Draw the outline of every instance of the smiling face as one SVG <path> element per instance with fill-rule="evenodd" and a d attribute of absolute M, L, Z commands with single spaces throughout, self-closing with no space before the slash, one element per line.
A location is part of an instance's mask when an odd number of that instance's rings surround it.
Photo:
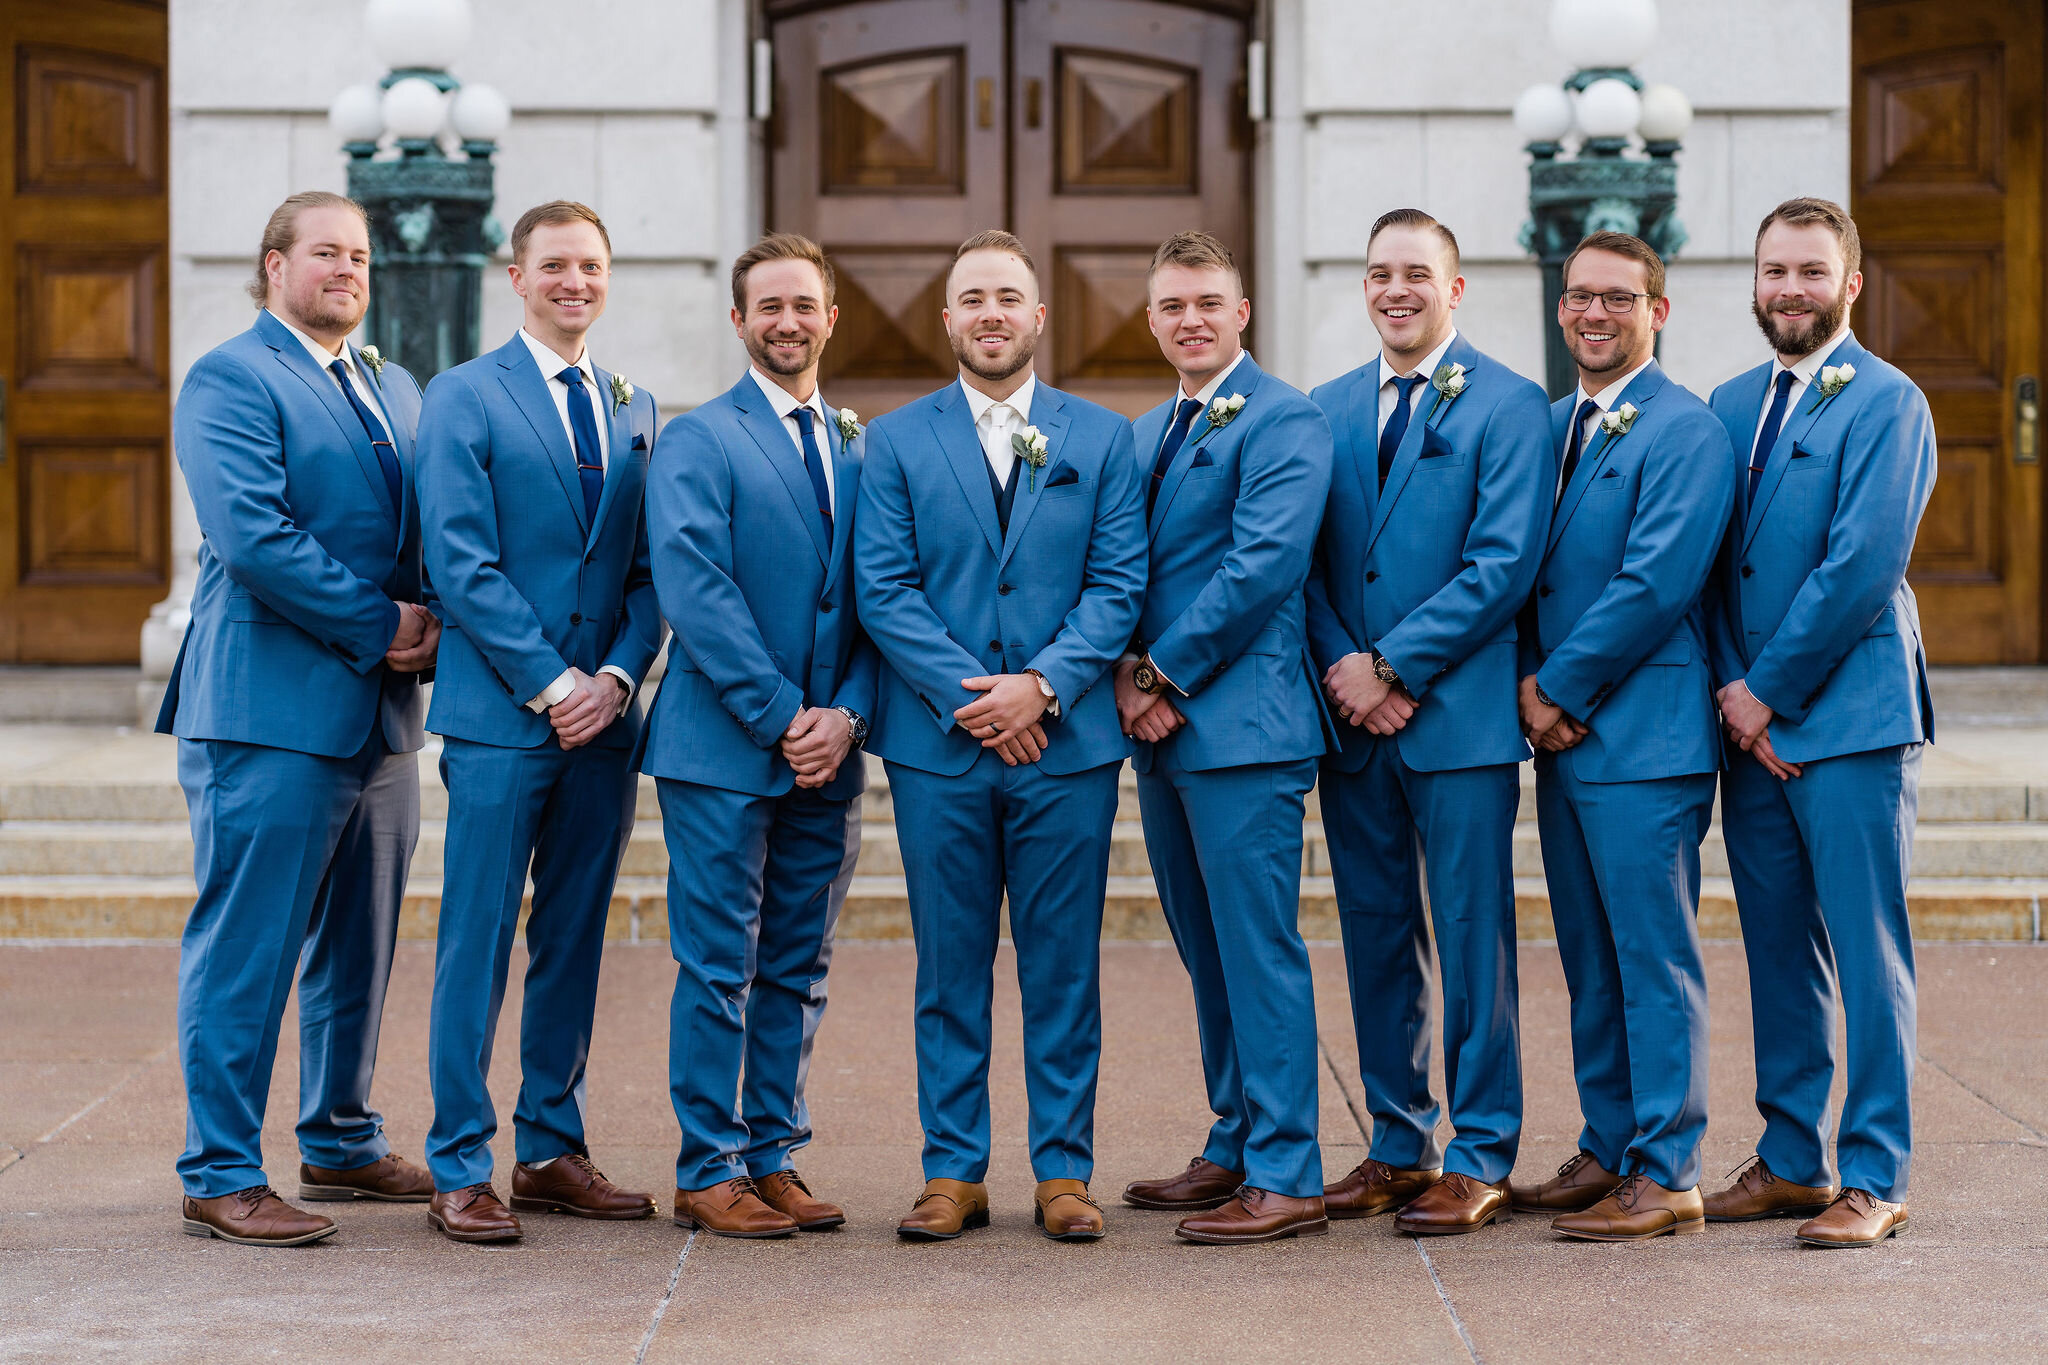
<path fill-rule="evenodd" d="M 362 217 L 352 209 L 330 206 L 302 209 L 296 221 L 296 238 L 289 252 L 270 251 L 265 258 L 269 306 L 300 330 L 334 349 L 361 324 L 368 305 L 370 245 L 367 227 Z"/>
<path fill-rule="evenodd" d="M 581 359 L 585 333 L 603 312 L 609 286 L 610 256 L 602 235 L 594 224 L 578 220 L 560 223 L 544 223 L 534 227 L 519 258 L 508 268 L 513 287 L 524 304 L 525 330 L 565 358 Z"/>
<path fill-rule="evenodd" d="M 1753 314 L 1779 358 L 1788 366 L 1828 342 L 1841 328 L 1862 286 L 1862 272 L 1847 274 L 1840 238 L 1824 223 L 1793 224 L 1777 220 L 1764 231 L 1757 244 Z"/>
<path fill-rule="evenodd" d="M 754 364 L 765 374 L 781 382 L 800 400 L 807 400 L 813 390 L 824 347 L 836 323 L 838 308 L 827 303 L 825 282 L 816 265 L 807 260 L 771 259 L 752 266 L 745 278 L 746 311 L 733 310 L 731 316 L 736 331 Z"/>
<path fill-rule="evenodd" d="M 1640 297 L 1649 291 L 1648 269 L 1643 262 L 1609 251 L 1590 249 L 1579 251 L 1571 261 L 1565 290 L 1589 292 L 1594 296 L 1585 312 L 1573 311 L 1560 298 L 1557 314 L 1567 347 L 1578 367 L 1581 385 L 1592 395 L 1652 357 L 1655 336 L 1669 316 L 1669 299 Z M 1605 296 L 1632 295 L 1628 311 L 1614 312 Z"/>
<path fill-rule="evenodd" d="M 1045 324 L 1046 309 L 1039 299 L 1037 279 L 1029 266 L 1013 252 L 992 248 L 971 251 L 957 259 L 948 277 L 948 306 L 941 312 L 949 339 L 962 367 L 983 391 L 1005 398 L 1028 378 L 1038 338 Z"/>
<path fill-rule="evenodd" d="M 1148 288 L 1148 324 L 1165 357 L 1181 377 L 1183 393 L 1193 397 L 1208 381 L 1234 362 L 1242 348 L 1242 332 L 1248 324 L 1251 306 L 1234 271 L 1217 266 L 1191 266 L 1169 263 L 1155 269 Z"/>
<path fill-rule="evenodd" d="M 1370 242 L 1364 287 L 1370 318 L 1386 353 L 1399 373 L 1408 374 L 1449 336 L 1453 326 L 1452 314 L 1461 301 L 1465 281 L 1457 272 L 1449 246 L 1433 228 L 1399 225 L 1385 228 Z"/>

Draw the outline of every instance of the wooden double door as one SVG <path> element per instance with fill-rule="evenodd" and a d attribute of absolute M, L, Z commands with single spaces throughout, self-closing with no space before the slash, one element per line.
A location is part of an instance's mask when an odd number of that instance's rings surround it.
<path fill-rule="evenodd" d="M 1216 234 L 1249 267 L 1249 129 L 1243 100 L 1249 4 L 1172 5 L 1151 0 L 871 0 L 835 5 L 768 3 L 775 66 L 767 223 L 818 239 L 835 262 L 840 320 L 824 362 L 823 381 L 832 400 L 875 415 L 947 382 L 958 370 L 940 318 L 945 277 L 958 243 L 983 228 L 1004 227 L 1021 236 L 1037 265 L 1049 317 L 1037 372 L 1055 385 L 1133 414 L 1161 402 L 1173 379 L 1145 322 L 1145 272 L 1157 243 L 1179 229 L 1200 228 Z"/>

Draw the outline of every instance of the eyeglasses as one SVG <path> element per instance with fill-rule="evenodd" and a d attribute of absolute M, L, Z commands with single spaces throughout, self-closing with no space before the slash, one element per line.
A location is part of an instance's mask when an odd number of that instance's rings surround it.
<path fill-rule="evenodd" d="M 1617 315 L 1626 314 L 1633 310 L 1636 299 L 1654 297 L 1646 293 L 1615 291 L 1599 293 L 1583 290 L 1566 290 L 1562 296 L 1563 305 L 1572 311 L 1583 312 L 1588 310 L 1595 298 L 1600 299 L 1608 313 Z"/>

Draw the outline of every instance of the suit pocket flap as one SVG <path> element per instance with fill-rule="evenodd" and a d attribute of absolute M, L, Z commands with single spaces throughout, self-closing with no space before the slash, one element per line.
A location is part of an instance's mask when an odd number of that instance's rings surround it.
<path fill-rule="evenodd" d="M 1262 628 L 1253 638 L 1244 651 L 1246 654 L 1272 656 L 1280 656 L 1283 651 L 1283 636 L 1280 630 L 1273 628 Z"/>
<path fill-rule="evenodd" d="M 1654 650 L 1643 662 L 1647 665 L 1688 665 L 1693 659 L 1693 643 L 1688 636 L 1670 637 Z"/>
<path fill-rule="evenodd" d="M 1873 625 L 1863 633 L 1865 638 L 1897 635 L 1896 617 L 1892 607 L 1888 605 L 1881 610 Z"/>
<path fill-rule="evenodd" d="M 229 593 L 226 602 L 226 613 L 229 620 L 243 622 L 280 623 L 285 619 L 253 595 L 248 593 Z"/>

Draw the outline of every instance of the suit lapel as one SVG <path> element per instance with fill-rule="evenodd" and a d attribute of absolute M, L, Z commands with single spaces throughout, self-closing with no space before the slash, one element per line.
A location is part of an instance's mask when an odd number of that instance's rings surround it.
<path fill-rule="evenodd" d="M 1070 419 L 1064 412 L 1061 394 L 1041 383 L 1036 387 L 1033 404 L 1034 413 L 1026 417 L 1027 424 L 1037 426 L 1047 442 L 1046 462 L 1044 468 L 1034 472 L 1028 464 L 1022 471 L 1012 507 L 1007 535 L 999 559 L 999 568 L 1006 563 L 1020 541 L 1045 485 L 1046 474 L 1058 460 Z"/>
<path fill-rule="evenodd" d="M 615 500 L 620 482 L 629 476 L 626 469 L 632 458 L 630 445 L 632 439 L 630 406 L 622 407 L 611 401 L 613 375 L 592 363 L 592 368 L 597 380 L 597 399 L 608 426 L 608 458 L 597 513 L 588 531 L 587 544 L 594 543 L 605 523 Z"/>
<path fill-rule="evenodd" d="M 833 493 L 836 505 L 832 543 L 826 567 L 825 589 L 828 593 L 837 580 L 840 568 L 847 559 L 845 551 L 853 521 L 852 513 L 856 504 L 860 463 L 854 441 L 848 440 L 839 432 L 840 411 L 827 406 L 828 448 L 833 451 Z"/>
<path fill-rule="evenodd" d="M 395 454 L 401 473 L 399 502 L 402 509 L 406 496 L 415 494 L 414 483 L 416 463 L 414 438 L 398 420 L 389 390 L 384 387 L 382 379 L 364 361 L 360 348 L 355 347 L 353 357 L 359 372 L 369 379 L 368 387 L 373 395 L 372 402 L 392 436 Z M 401 514 L 397 519 L 398 540 L 402 546 L 406 519 Z"/>
<path fill-rule="evenodd" d="M 1819 374 L 1817 370 L 1812 381 L 1800 397 L 1796 408 L 1788 413 L 1767 461 L 1754 503 L 1748 508 L 1742 547 L 1745 552 L 1756 535 L 1764 515 L 1786 472 L 1793 447 L 1805 438 L 1822 415 L 1834 402 L 1816 403 L 1819 393 Z M 1868 356 L 1856 344 L 1852 333 L 1827 358 L 1832 367 Z M 1741 480 L 1747 485 L 1746 471 Z"/>
<path fill-rule="evenodd" d="M 591 528 L 587 521 L 573 447 L 544 376 L 525 343 L 517 335 L 497 352 L 501 384 L 528 421 L 547 452 L 576 523 L 588 541 Z"/>
<path fill-rule="evenodd" d="M 1003 545 L 994 498 L 989 486 L 989 466 L 958 380 L 939 391 L 926 418 L 942 455 L 951 468 L 993 554 L 1002 557 Z"/>
<path fill-rule="evenodd" d="M 732 392 L 735 405 L 741 413 L 741 422 L 777 474 L 799 512 L 821 564 L 828 564 L 831 549 L 817 515 L 816 498 L 803 459 L 782 420 L 775 412 L 767 396 L 750 374 Z"/>
<path fill-rule="evenodd" d="M 1594 435 L 1570 481 L 1561 494 L 1553 516 L 1546 551 L 1555 546 L 1587 490 L 1604 467 L 1609 453 L 1630 433 L 1610 434 L 1603 425 L 1596 425 Z M 1617 411 L 1624 402 L 1637 407 L 1639 423 L 1643 411 L 1662 389 L 1666 382 L 1659 366 L 1653 361 L 1624 390 L 1616 405 Z M 1566 419 L 1568 429 L 1570 415 Z"/>
<path fill-rule="evenodd" d="M 1376 514 L 1379 497 L 1377 482 L 1376 446 L 1361 448 L 1359 434 L 1365 432 L 1377 433 L 1377 395 L 1383 379 L 1380 362 L 1377 358 L 1358 371 L 1358 380 L 1348 395 L 1342 439 L 1345 443 L 1352 472 L 1358 484 L 1368 516 L 1368 526 Z"/>
<path fill-rule="evenodd" d="M 340 391 L 332 375 L 316 367 L 299 339 L 266 312 L 259 314 L 258 329 L 285 367 L 307 385 L 321 402 L 336 424 L 338 434 L 352 453 L 378 507 L 387 511 L 402 532 L 403 518 L 392 508 L 382 470 L 359 418 Z"/>
<path fill-rule="evenodd" d="M 1418 459 L 1424 444 L 1423 430 L 1441 425 L 1455 406 L 1454 400 L 1441 399 L 1431 382 L 1426 381 L 1414 397 L 1413 414 L 1390 467 L 1385 489 L 1374 507 L 1373 519 L 1366 547 L 1368 552 L 1383 529 Z M 1460 334 L 1456 334 L 1437 363 L 1437 367 L 1456 364 L 1464 366 L 1468 386 L 1476 380 L 1480 353 Z M 1372 430 L 1378 436 L 1376 391 L 1375 387 Z M 1373 453 L 1374 482 L 1377 483 L 1377 442 L 1375 438 Z"/>
<path fill-rule="evenodd" d="M 1219 428 L 1210 422 L 1209 413 L 1216 399 L 1239 395 L 1245 397 L 1248 407 L 1264 374 L 1247 352 L 1211 398 L 1210 405 L 1198 414 L 1164 478 L 1150 522 L 1150 528 L 1155 534 L 1193 464 L 1197 452 Z M 1161 434 L 1162 443 L 1171 427 L 1170 407 L 1168 422 Z M 1177 390 L 1172 401 L 1175 406 L 1181 401 L 1181 391 Z M 1242 409 L 1228 420 L 1233 423 L 1243 417 Z M 1151 455 L 1156 461 L 1157 447 Z"/>

